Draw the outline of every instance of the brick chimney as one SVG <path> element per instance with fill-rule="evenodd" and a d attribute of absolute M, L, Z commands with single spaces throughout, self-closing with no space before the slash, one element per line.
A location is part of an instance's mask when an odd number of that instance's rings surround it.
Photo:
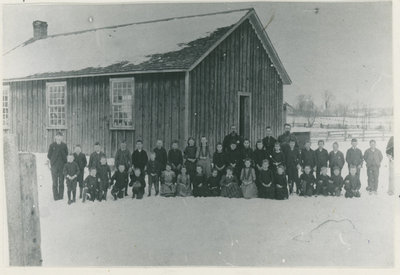
<path fill-rule="evenodd" d="M 33 39 L 39 39 L 46 38 L 47 36 L 47 26 L 48 26 L 47 22 L 37 20 L 33 22 Z"/>

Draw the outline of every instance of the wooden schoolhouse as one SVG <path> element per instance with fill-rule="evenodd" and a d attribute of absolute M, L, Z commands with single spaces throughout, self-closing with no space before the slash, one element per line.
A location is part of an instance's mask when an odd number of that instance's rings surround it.
<path fill-rule="evenodd" d="M 75 144 L 81 144 L 84 152 L 92 152 L 94 142 L 99 141 L 108 156 L 113 156 L 120 142 L 126 139 L 129 150 L 133 150 L 136 139 L 143 139 L 145 149 L 154 148 L 157 139 L 162 139 L 168 149 L 172 140 L 177 139 L 183 149 L 189 136 L 199 140 L 202 135 L 207 137 L 212 150 L 218 141 L 222 141 L 232 124 L 236 124 L 241 135 L 250 139 L 253 143 L 264 136 L 265 126 L 270 124 L 275 135 L 281 134 L 283 125 L 283 86 L 292 83 L 254 9 L 245 9 L 150 21 L 51 35 L 47 35 L 47 22 L 33 21 L 33 37 L 3 55 L 3 121 L 5 130 L 17 135 L 19 151 L 46 152 L 57 131 L 63 132 L 65 141 L 71 151 Z"/>

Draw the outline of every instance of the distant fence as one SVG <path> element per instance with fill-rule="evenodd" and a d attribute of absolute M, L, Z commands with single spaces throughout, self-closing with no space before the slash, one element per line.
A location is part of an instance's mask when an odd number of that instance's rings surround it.
<path fill-rule="evenodd" d="M 319 140 L 332 141 L 345 141 L 353 139 L 351 138 L 356 138 L 362 141 L 373 139 L 378 140 L 384 140 L 390 137 L 392 134 L 391 132 L 382 130 L 375 130 L 353 129 L 346 129 L 342 130 L 338 130 L 315 132 L 311 132 L 310 139 L 315 142 Z"/>

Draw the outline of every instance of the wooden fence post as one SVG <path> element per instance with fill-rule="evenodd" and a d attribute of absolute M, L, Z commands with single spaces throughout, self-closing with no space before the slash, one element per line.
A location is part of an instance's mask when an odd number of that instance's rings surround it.
<path fill-rule="evenodd" d="M 4 155 L 6 194 L 8 228 L 9 248 L 9 260 L 10 266 L 40 266 L 42 262 L 41 255 L 41 245 L 40 224 L 38 198 L 36 170 L 36 160 L 34 155 L 30 153 L 17 153 L 16 136 L 7 134 L 9 135 L 4 135 Z"/>

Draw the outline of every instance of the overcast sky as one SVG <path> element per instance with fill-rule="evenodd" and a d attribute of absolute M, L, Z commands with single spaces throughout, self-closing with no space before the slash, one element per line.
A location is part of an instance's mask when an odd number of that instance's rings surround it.
<path fill-rule="evenodd" d="M 89 6 L 79 5 L 62 6 L 26 5 L 12 5 L 4 6 L 3 13 L 3 49 L 7 50 L 32 37 L 32 21 L 37 20 L 47 21 L 49 34 L 53 34 L 147 20 L 243 8 L 254 7 L 263 24 L 274 18 L 267 28 L 267 32 L 293 82 L 292 85 L 284 86 L 284 100 L 292 104 L 296 104 L 296 96 L 300 94 L 311 94 L 317 103 L 322 104 L 322 95 L 326 89 L 335 93 L 337 102 L 357 102 L 374 107 L 392 107 L 392 15 L 390 2 L 364 3 L 248 3 L 204 4 L 160 4 L 94 5 Z"/>

